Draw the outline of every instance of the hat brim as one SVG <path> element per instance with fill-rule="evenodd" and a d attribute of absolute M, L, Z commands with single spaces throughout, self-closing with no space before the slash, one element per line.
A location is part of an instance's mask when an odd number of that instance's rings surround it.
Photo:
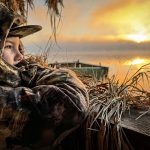
<path fill-rule="evenodd" d="M 11 28 L 9 33 L 8 36 L 9 37 L 14 37 L 12 36 L 22 38 L 34 33 L 39 31 L 43 28 L 41 26 L 37 25 L 27 25 L 25 26 L 21 26 L 13 28 Z"/>

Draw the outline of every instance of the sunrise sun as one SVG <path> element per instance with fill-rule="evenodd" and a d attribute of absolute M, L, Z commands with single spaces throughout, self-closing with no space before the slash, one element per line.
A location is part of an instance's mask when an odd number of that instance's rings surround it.
<path fill-rule="evenodd" d="M 143 34 L 130 34 L 125 37 L 128 39 L 134 41 L 138 43 L 142 42 L 147 40 L 147 36 Z"/>

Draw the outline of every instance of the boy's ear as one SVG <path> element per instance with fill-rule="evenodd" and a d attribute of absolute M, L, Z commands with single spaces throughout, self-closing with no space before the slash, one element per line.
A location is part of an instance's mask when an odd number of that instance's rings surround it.
<path fill-rule="evenodd" d="M 22 55 L 24 55 L 24 46 L 21 40 L 20 41 L 19 46 L 19 50 Z"/>

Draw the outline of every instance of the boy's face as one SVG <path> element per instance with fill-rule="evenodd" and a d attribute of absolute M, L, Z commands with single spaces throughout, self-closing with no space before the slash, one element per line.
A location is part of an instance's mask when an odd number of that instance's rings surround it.
<path fill-rule="evenodd" d="M 23 47 L 21 46 L 19 37 L 8 37 L 5 42 L 5 45 L 3 51 L 2 56 L 5 61 L 11 65 L 15 65 L 20 62 L 23 58 Z"/>

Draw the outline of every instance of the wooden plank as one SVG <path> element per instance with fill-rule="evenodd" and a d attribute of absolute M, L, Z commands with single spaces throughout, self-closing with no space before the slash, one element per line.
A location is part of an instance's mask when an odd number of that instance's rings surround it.
<path fill-rule="evenodd" d="M 145 135 L 150 136 L 150 113 L 148 113 L 142 116 L 141 118 L 137 119 L 135 118 L 138 118 L 143 112 L 132 109 L 129 113 L 129 111 L 125 113 L 120 124 L 121 126 L 130 130 L 132 130 Z"/>

